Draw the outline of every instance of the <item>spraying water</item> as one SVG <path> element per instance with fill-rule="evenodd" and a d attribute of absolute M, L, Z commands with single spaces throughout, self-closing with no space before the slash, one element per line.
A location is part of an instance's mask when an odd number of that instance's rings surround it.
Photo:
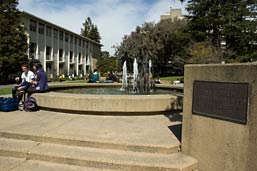
<path fill-rule="evenodd" d="M 127 77 L 127 70 L 126 61 L 124 61 L 123 65 L 122 80 L 122 85 L 121 90 L 126 90 L 128 88 Z"/>
<path fill-rule="evenodd" d="M 133 92 L 137 92 L 138 90 L 137 91 L 138 85 L 137 87 L 138 77 L 138 66 L 136 58 L 134 59 L 133 68 Z"/>
<path fill-rule="evenodd" d="M 152 80 L 152 62 L 151 60 L 147 61 L 143 67 L 142 66 L 139 73 L 138 64 L 136 58 L 134 59 L 133 68 L 133 78 L 127 78 L 127 73 L 126 60 L 123 64 L 123 68 L 122 85 L 121 90 L 125 90 L 132 93 L 142 94 L 146 94 L 151 93 L 155 91 L 155 86 L 153 81 Z"/>
<path fill-rule="evenodd" d="M 152 71 L 151 73 L 152 66 L 152 62 L 150 58 L 149 61 L 149 73 L 148 77 L 149 75 L 148 81 L 148 85 L 150 93 L 151 92 L 153 91 L 152 82 Z"/>

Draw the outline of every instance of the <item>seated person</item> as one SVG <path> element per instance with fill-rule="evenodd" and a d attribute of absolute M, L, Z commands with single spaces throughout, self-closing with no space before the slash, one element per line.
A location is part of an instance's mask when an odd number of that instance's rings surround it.
<path fill-rule="evenodd" d="M 90 78 L 89 82 L 92 83 L 100 82 L 99 81 L 99 75 L 97 71 L 97 69 L 95 69 L 93 73 L 90 77 Z"/>
<path fill-rule="evenodd" d="M 104 82 L 109 83 L 115 82 L 113 80 L 114 75 L 113 75 L 112 71 L 108 71 L 106 79 Z"/>
<path fill-rule="evenodd" d="M 178 78 L 177 80 L 173 81 L 173 85 L 177 85 L 181 83 L 180 82 Z"/>
<path fill-rule="evenodd" d="M 22 81 L 21 82 L 20 84 L 16 84 L 12 90 L 12 97 L 18 100 L 18 102 L 20 102 L 22 97 L 22 93 L 18 93 L 22 91 L 24 91 L 25 92 L 28 88 L 32 82 L 32 81 L 35 77 L 34 73 L 28 69 L 28 65 L 27 64 L 23 64 L 22 66 L 22 70 L 23 72 L 21 76 Z"/>
<path fill-rule="evenodd" d="M 159 77 L 153 81 L 157 84 L 161 84 L 161 81 Z"/>
<path fill-rule="evenodd" d="M 34 93 L 42 93 L 48 91 L 48 82 L 47 84 L 48 78 L 46 72 L 42 69 L 42 65 L 39 63 L 35 63 L 37 64 L 34 64 L 33 68 L 36 72 L 35 73 L 35 78 L 32 83 L 30 87 L 28 88 L 27 93 L 28 91 L 28 96 L 30 96 Z"/>

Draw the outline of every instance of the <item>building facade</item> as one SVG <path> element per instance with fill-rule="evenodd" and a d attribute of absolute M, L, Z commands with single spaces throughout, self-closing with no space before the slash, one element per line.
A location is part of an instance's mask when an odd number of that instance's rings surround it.
<path fill-rule="evenodd" d="M 93 58 L 99 57 L 102 45 L 90 39 L 77 34 L 59 26 L 42 19 L 31 14 L 23 11 L 22 14 L 22 22 L 24 26 L 26 34 L 27 34 L 29 47 L 27 53 L 29 59 L 35 59 L 39 60 L 42 64 L 47 73 L 49 78 L 55 78 L 61 75 L 70 76 L 85 75 L 93 70 L 94 68 Z"/>
<path fill-rule="evenodd" d="M 171 19 L 173 21 L 174 19 L 178 19 L 181 20 L 185 18 L 182 14 L 181 9 L 174 9 L 170 8 L 170 12 L 168 12 L 160 16 L 161 21 L 162 20 Z"/>

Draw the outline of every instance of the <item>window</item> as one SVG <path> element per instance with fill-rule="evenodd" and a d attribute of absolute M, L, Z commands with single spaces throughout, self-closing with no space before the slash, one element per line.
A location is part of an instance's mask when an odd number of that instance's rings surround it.
<path fill-rule="evenodd" d="M 86 49 L 88 49 L 88 43 L 90 42 L 86 42 Z"/>
<path fill-rule="evenodd" d="M 39 34 L 44 34 L 44 29 L 45 25 L 41 23 L 39 23 L 39 29 L 38 30 Z"/>
<path fill-rule="evenodd" d="M 79 39 L 79 46 L 81 46 L 81 39 Z"/>
<path fill-rule="evenodd" d="M 53 36 L 56 40 L 58 37 L 58 30 L 57 29 L 53 29 Z"/>
<path fill-rule="evenodd" d="M 75 45 L 77 45 L 77 38 L 75 38 Z"/>
<path fill-rule="evenodd" d="M 80 52 L 79 55 L 79 61 L 77 62 L 82 63 L 81 54 Z"/>
<path fill-rule="evenodd" d="M 73 63 L 73 53 L 74 52 L 70 51 L 70 63 Z"/>
<path fill-rule="evenodd" d="M 59 61 L 63 61 L 63 49 L 59 49 Z"/>
<path fill-rule="evenodd" d="M 85 47 L 85 40 L 83 40 L 83 45 L 81 46 Z"/>
<path fill-rule="evenodd" d="M 52 35 L 52 31 L 50 26 L 47 26 L 46 29 L 46 36 L 51 37 Z"/>
<path fill-rule="evenodd" d="M 73 41 L 73 37 L 74 36 L 70 35 L 70 42 L 72 45 Z"/>
<path fill-rule="evenodd" d="M 29 24 L 30 30 L 31 31 L 36 32 L 37 28 L 37 22 L 34 20 L 30 20 L 30 26 Z"/>
<path fill-rule="evenodd" d="M 37 45 L 36 43 L 30 43 L 29 50 L 30 56 L 33 60 L 34 59 L 36 55 L 36 51 Z"/>
<path fill-rule="evenodd" d="M 65 42 L 68 42 L 69 38 L 69 37 L 68 33 L 65 33 Z"/>
<path fill-rule="evenodd" d="M 62 40 L 63 40 L 64 33 L 61 31 L 59 33 L 59 39 Z"/>
<path fill-rule="evenodd" d="M 46 60 L 51 60 L 51 47 L 47 46 L 46 49 Z"/>

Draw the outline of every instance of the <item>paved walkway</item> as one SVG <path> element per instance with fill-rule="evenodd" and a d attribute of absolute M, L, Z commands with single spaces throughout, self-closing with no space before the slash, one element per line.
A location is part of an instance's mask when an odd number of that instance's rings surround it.
<path fill-rule="evenodd" d="M 136 144 L 152 146 L 168 146 L 171 144 L 178 143 L 178 141 L 172 132 L 170 131 L 169 126 L 180 124 L 180 122 L 171 122 L 167 117 L 162 115 L 150 116 L 105 116 L 83 115 L 60 113 L 40 110 L 42 111 L 32 112 L 17 111 L 5 113 L 6 112 L 0 112 L 0 132 L 5 132 L 21 134 L 26 134 L 40 136 L 49 136 L 53 137 L 86 140 L 90 140 L 115 143 Z"/>
<path fill-rule="evenodd" d="M 181 124 L 179 115 L 169 118 L 163 115 L 145 116 L 108 116 L 82 115 L 62 113 L 41 110 L 36 112 L 12 111 L 14 112 L 0 112 L 0 151 L 17 149 L 18 153 L 25 149 L 30 149 L 35 146 L 39 145 L 37 142 L 53 143 L 70 145 L 87 146 L 96 148 L 100 148 L 96 154 L 108 149 L 150 152 L 158 152 L 159 155 L 154 154 L 155 158 L 162 154 L 170 153 L 175 152 L 173 159 L 171 154 L 171 159 L 164 156 L 165 160 L 161 158 L 159 159 L 165 161 L 170 161 L 170 160 L 178 162 L 184 161 L 184 159 L 178 161 L 177 158 L 185 157 L 176 152 L 180 144 L 180 143 L 173 133 L 171 128 Z M 8 157 L 7 158 L 5 153 L 0 154 L 0 171 L 5 170 L 13 170 L 17 171 L 26 170 L 33 170 L 33 168 L 37 170 L 58 170 L 58 168 L 62 170 L 84 170 L 86 169 L 76 166 L 62 165 L 45 162 L 30 160 L 16 158 Z M 63 154 L 68 147 L 59 145 L 49 151 L 57 150 L 61 148 Z M 78 147 L 70 147 L 73 151 L 78 148 L 80 150 L 75 154 L 79 154 L 82 148 Z M 87 168 L 86 170 L 99 171 L 100 169 L 93 169 Z M 123 154 L 129 155 L 134 152 L 128 152 Z M 41 150 L 46 153 L 49 149 L 47 146 L 47 150 Z M 129 157 L 129 161 L 133 159 L 133 157 Z M 87 150 L 84 155 L 89 154 Z M 146 160 L 142 158 L 142 162 Z M 8 155 L 13 154 L 9 152 Z M 50 145 L 51 147 L 56 145 Z M 158 163 L 162 163 L 160 160 Z"/>
<path fill-rule="evenodd" d="M 72 170 L 98 171 L 103 170 L 108 171 L 121 167 L 126 170 L 135 170 L 136 167 L 149 168 L 166 168 L 179 168 L 178 170 L 184 170 L 180 168 L 191 168 L 196 168 L 197 163 L 194 159 L 177 152 L 180 148 L 182 115 L 180 113 L 170 114 L 169 116 L 161 115 L 139 116 L 118 116 L 96 115 L 82 115 L 41 110 L 36 112 L 15 111 L 9 112 L 0 112 L 0 171 L 21 171 L 48 170 L 57 171 L 61 170 L 65 171 Z M 172 85 L 168 82 L 157 86 L 164 87 L 172 87 L 178 89 L 183 89 L 183 85 Z M 66 82 L 53 82 L 48 85 L 59 85 L 66 84 Z M 12 85 L 0 85 L 0 88 L 10 88 L 14 86 Z M 12 94 L 0 96 L 9 97 Z M 101 170 L 101 165 L 107 167 Z M 69 161 L 65 161 L 68 157 Z M 100 162 L 100 166 L 96 163 Z"/>

